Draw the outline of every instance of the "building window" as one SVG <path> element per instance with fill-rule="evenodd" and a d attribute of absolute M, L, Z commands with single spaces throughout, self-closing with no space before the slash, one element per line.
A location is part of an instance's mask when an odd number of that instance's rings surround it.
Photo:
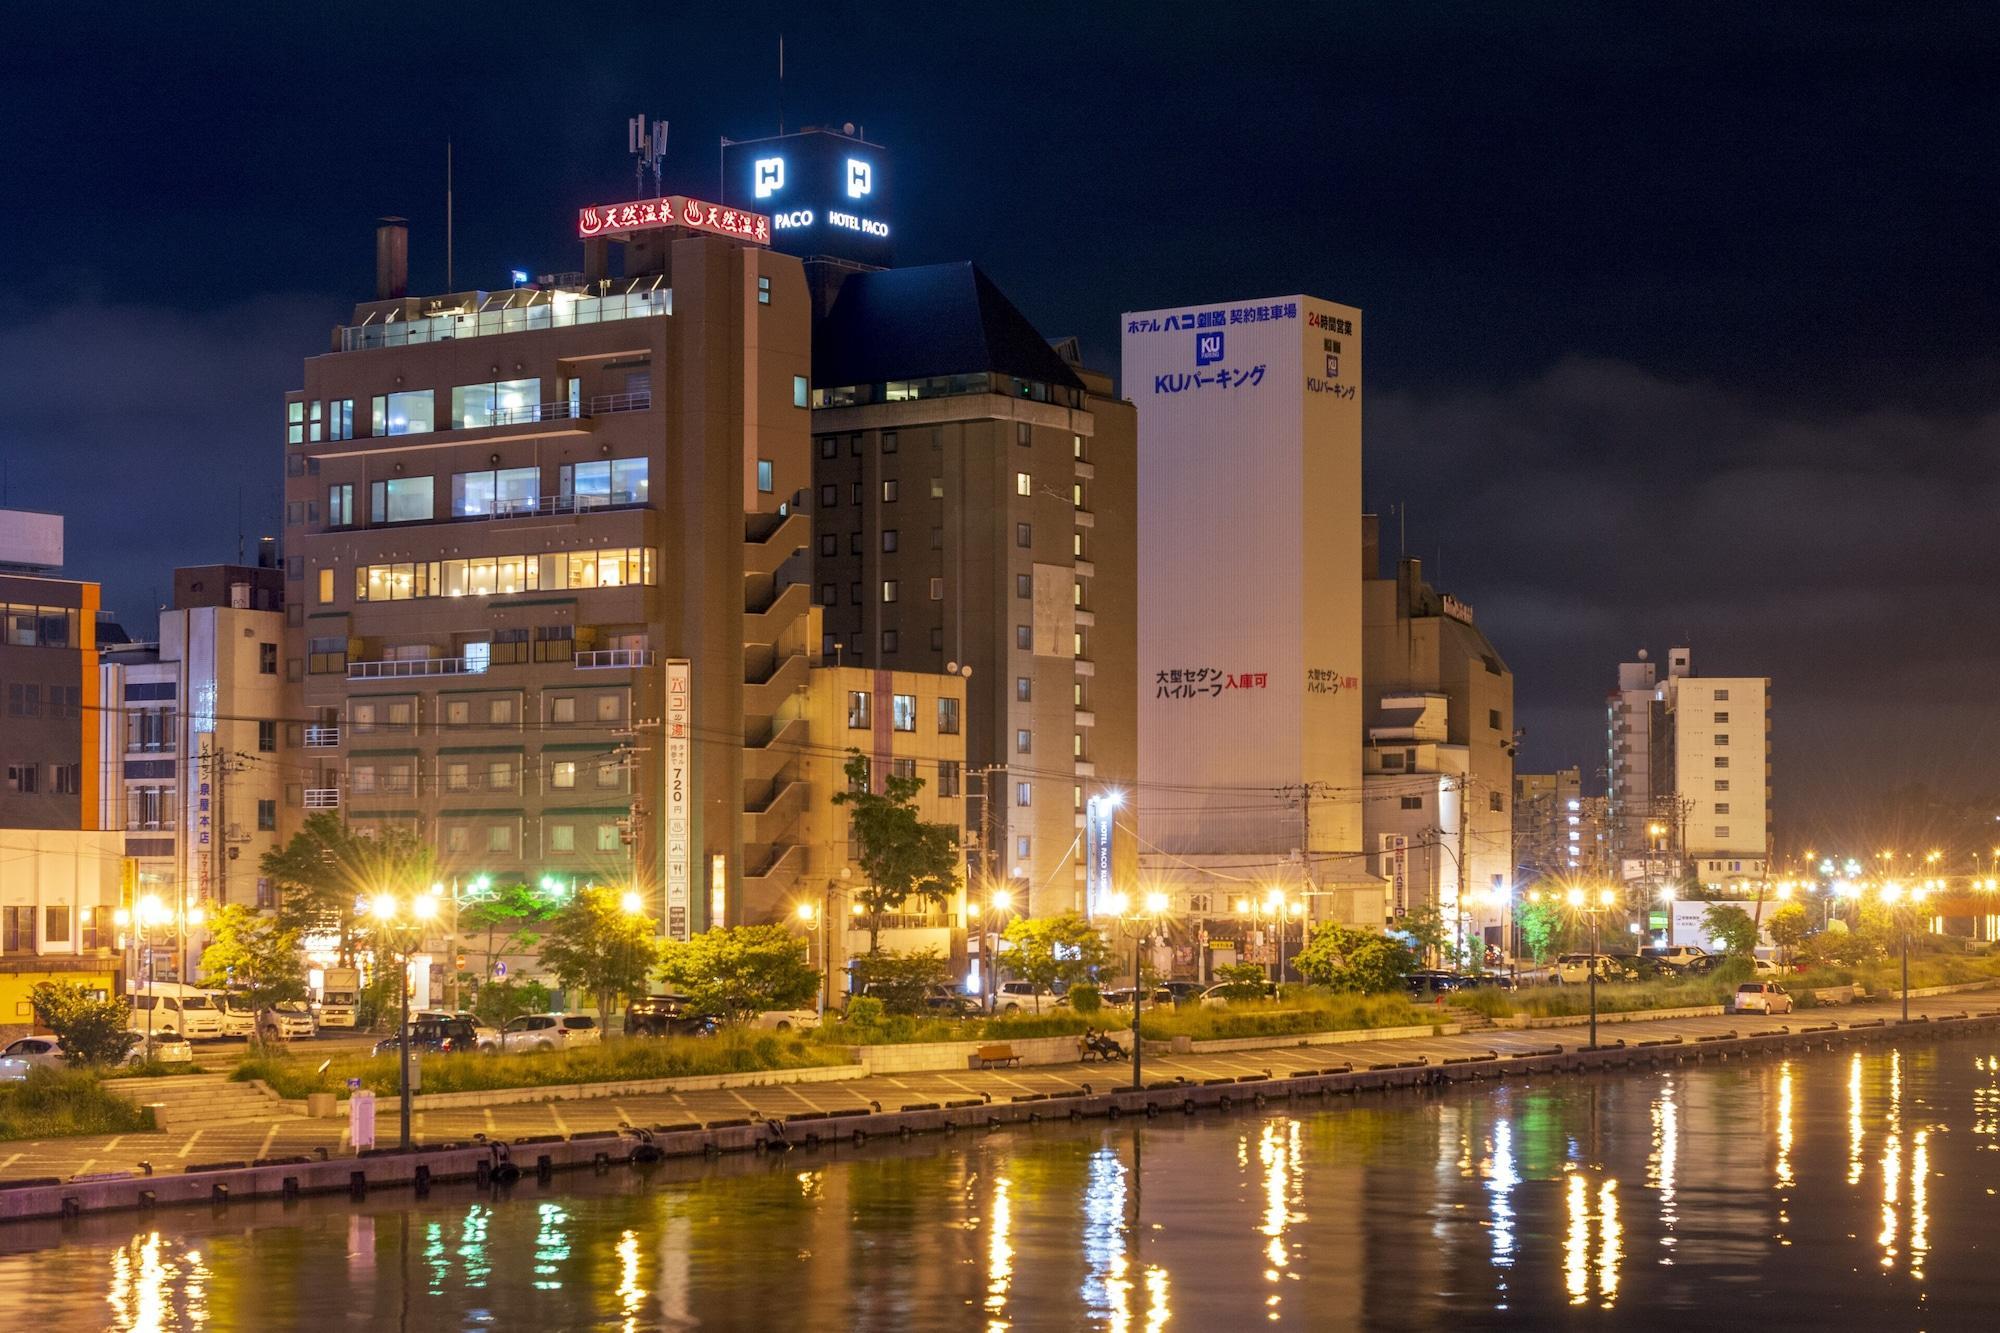
<path fill-rule="evenodd" d="M 291 444 L 303 443 L 303 404 L 299 402 L 290 402 L 286 404 L 287 434 L 287 442 Z"/>
<path fill-rule="evenodd" d="M 1728 702 L 1730 698 L 1729 690 L 1725 688 L 1719 688 L 1714 691 L 1713 698 L 1714 702 Z"/>
<path fill-rule="evenodd" d="M 1032 698 L 1032 678 L 1023 676 L 1016 679 L 1016 699 L 1020 702 L 1030 702 Z"/>
<path fill-rule="evenodd" d="M 330 605 L 334 599 L 334 587 L 335 571 L 330 567 L 317 570 L 317 600 L 319 605 Z"/>
<path fill-rule="evenodd" d="M 1034 582 L 1032 574 L 1016 574 L 1016 594 L 1018 598 L 1027 599 L 1032 599 L 1034 594 Z"/>
<path fill-rule="evenodd" d="M 880 451 L 884 454 L 891 454 L 899 451 L 899 439 L 898 432 L 891 430 L 882 432 L 881 439 L 881 447 Z"/>
<path fill-rule="evenodd" d="M 575 832 L 574 824 L 553 824 L 549 826 L 551 852 L 560 853 L 569 853 L 575 850 L 574 836 Z"/>
<path fill-rule="evenodd" d="M 354 438 L 354 399 L 349 399 L 327 400 L 327 438 L 335 442 Z"/>
<path fill-rule="evenodd" d="M 944 597 L 944 579 L 940 577 L 932 577 L 929 581 L 929 599 L 933 601 L 941 601 Z"/>
<path fill-rule="evenodd" d="M 1017 547 L 1029 549 L 1032 545 L 1032 525 L 1028 523 L 1016 523 L 1016 541 Z"/>
<path fill-rule="evenodd" d="M 899 584 L 897 580 L 883 580 L 881 587 L 881 595 L 883 603 L 895 603 L 898 599 Z"/>
<path fill-rule="evenodd" d="M 552 697 L 550 711 L 551 721 L 557 723 L 573 723 L 575 719 L 575 705 L 576 701 L 574 696 L 563 695 Z"/>
<path fill-rule="evenodd" d="M 760 493 L 772 493 L 774 489 L 774 465 L 771 460 L 759 459 L 756 466 L 757 482 L 757 488 Z"/>
<path fill-rule="evenodd" d="M 850 554 L 859 555 L 863 553 L 862 540 L 862 533 L 857 531 L 850 533 L 849 549 Z"/>
<path fill-rule="evenodd" d="M 809 382 L 808 377 L 796 374 L 793 378 L 793 405 L 797 408 L 807 408 L 809 404 Z"/>
<path fill-rule="evenodd" d="M 540 506 L 541 469 L 536 466 L 485 470 L 454 474 L 452 480 L 452 513 L 454 517 L 484 517 L 536 513 Z"/>
<path fill-rule="evenodd" d="M 1421 810 L 1425 804 L 1422 796 L 1410 796 L 1406 795 L 1399 798 L 1400 808 L 1404 810 Z"/>
<path fill-rule="evenodd" d="M 576 784 L 576 763 L 572 761 L 558 761 L 551 765 L 551 786 L 556 789 L 573 789 Z"/>
<path fill-rule="evenodd" d="M 943 631 L 941 627 L 933 627 L 930 632 L 930 643 L 932 651 L 943 651 Z"/>
<path fill-rule="evenodd" d="M 1716 756 L 1714 759 L 1714 767 L 1718 769 L 1724 769 L 1729 767 L 1729 760 L 1727 756 Z"/>
<path fill-rule="evenodd" d="M 66 905 L 57 906 L 51 905 L 44 908 L 44 928 L 43 943 L 48 944 L 69 943 L 71 934 L 70 908 Z"/>
<path fill-rule="evenodd" d="M 1017 648 L 1025 651 L 1032 650 L 1033 645 L 1032 626 L 1024 624 L 1016 626 L 1016 638 Z"/>
<path fill-rule="evenodd" d="M 1398 752 L 1382 752 L 1381 757 L 1381 765 L 1384 770 L 1401 770 L 1404 766 L 1404 756 Z"/>
<path fill-rule="evenodd" d="M 892 698 L 893 730 L 903 732 L 914 732 L 916 728 L 916 696 L 907 694 L 894 694 Z"/>
<path fill-rule="evenodd" d="M 274 753 L 277 749 L 277 731 L 278 723 L 274 720 L 260 720 L 257 724 L 258 731 L 257 748 L 261 753 Z"/>
<path fill-rule="evenodd" d="M 1489 792 L 1489 809 L 1493 812 L 1504 812 L 1504 801 L 1503 794 L 1498 791 Z"/>
<path fill-rule="evenodd" d="M 820 584 L 820 605 L 827 607 L 837 605 L 837 584 L 831 583 Z"/>
<path fill-rule="evenodd" d="M 1027 754 L 1032 753 L 1032 731 L 1028 729 L 1016 729 L 1016 753 L 1021 754 Z"/>
<path fill-rule="evenodd" d="M 434 479 L 426 476 L 392 479 L 370 483 L 371 522 L 379 524 L 390 523 L 429 521 L 434 515 L 433 499 Z"/>
<path fill-rule="evenodd" d="M 895 502 L 898 498 L 898 481 L 892 478 L 883 480 L 881 484 L 881 494 L 883 502 Z"/>
<path fill-rule="evenodd" d="M 446 840 L 447 851 L 462 852 L 469 850 L 469 830 L 463 826 L 454 826 L 447 829 Z"/>
<path fill-rule="evenodd" d="M 960 702 L 957 698 L 941 697 L 937 701 L 937 730 L 939 734 L 958 734 L 960 730 Z"/>
<path fill-rule="evenodd" d="M 1726 816 L 1730 814 L 1730 807 L 1729 803 L 1723 802 L 1718 802 L 1713 805 L 1713 814 L 1721 816 Z"/>
<path fill-rule="evenodd" d="M 1488 713 L 1488 724 L 1490 729 L 1497 730 L 1501 729 L 1501 714 L 1499 710 L 1495 709 L 1490 709 Z"/>
<path fill-rule="evenodd" d="M 1016 807 L 1027 807 L 1031 805 L 1032 788 L 1030 782 L 1018 782 L 1016 786 Z"/>
<path fill-rule="evenodd" d="M 937 794 L 940 798 L 957 798 L 961 792 L 962 770 L 960 761 L 944 760 L 938 763 Z"/>
<path fill-rule="evenodd" d="M 856 775 L 849 778 L 849 791 L 864 792 L 872 790 L 872 762 L 864 755 L 856 766 L 858 771 Z"/>
<path fill-rule="evenodd" d="M 266 675 L 276 675 L 278 671 L 278 648 L 275 643 L 264 642 L 259 644 L 259 673 Z"/>
<path fill-rule="evenodd" d="M 277 801 L 273 799 L 258 799 L 257 804 L 257 827 L 259 831 L 275 831 L 277 826 Z"/>
<path fill-rule="evenodd" d="M 1016 837 L 1016 859 L 1025 861 L 1031 857 L 1032 839 L 1027 835 L 1021 835 Z"/>
<path fill-rule="evenodd" d="M 911 780 L 916 779 L 916 760 L 912 758 L 893 758 L 891 762 L 891 776 L 898 779 Z"/>
<path fill-rule="evenodd" d="M 1726 792 L 1730 790 L 1730 780 L 1726 779 L 1715 779 L 1713 783 L 1713 789 L 1718 792 Z"/>
<path fill-rule="evenodd" d="M 881 638 L 882 651 L 886 653 L 893 653 L 899 650 L 899 634 L 897 630 L 890 629 L 882 631 Z"/>
<path fill-rule="evenodd" d="M 1024 421 L 1016 422 L 1016 430 L 1017 444 L 1024 446 L 1030 446 L 1032 442 L 1030 424 Z"/>
<path fill-rule="evenodd" d="M 511 851 L 513 843 L 511 826 L 506 825 L 492 825 L 487 830 L 487 848 L 489 852 L 503 853 Z"/>
<path fill-rule="evenodd" d="M 54 795 L 80 795 L 80 783 L 81 765 L 77 763 L 50 765 L 50 789 Z"/>
<path fill-rule="evenodd" d="M 327 527 L 338 528 L 352 526 L 357 522 L 354 506 L 354 486 L 350 484 L 329 485 L 327 505 Z"/>
<path fill-rule="evenodd" d="M 828 459 L 836 457 L 838 449 L 838 437 L 830 436 L 821 438 L 819 442 L 820 448 L 820 457 Z"/>
<path fill-rule="evenodd" d="M 895 529 L 885 529 L 882 533 L 882 552 L 891 553 L 897 551 L 899 542 L 899 531 Z"/>
<path fill-rule="evenodd" d="M 1724 840 L 1730 837 L 1730 829 L 1726 826 L 1718 825 L 1714 827 L 1714 836 L 1719 840 Z"/>
<path fill-rule="evenodd" d="M 602 823 L 597 826 L 596 837 L 597 850 L 601 852 L 619 851 L 621 845 L 620 828 L 617 823 Z"/>
<path fill-rule="evenodd" d="M 866 729 L 871 727 L 871 713 L 872 695 L 865 691 L 849 691 L 847 695 L 847 724 L 849 728 Z"/>
<path fill-rule="evenodd" d="M 1713 723 L 1719 725 L 1725 725 L 1729 723 L 1730 717 L 1729 712 L 1715 712 L 1713 715 Z"/>
<path fill-rule="evenodd" d="M 1032 496 L 1033 490 L 1031 474 L 1027 472 L 1016 472 L 1016 494 L 1023 497 Z"/>
<path fill-rule="evenodd" d="M 1730 742 L 1728 734 L 1718 734 L 1713 737 L 1713 743 L 1719 746 L 1728 746 Z"/>
<path fill-rule="evenodd" d="M 531 378 L 457 386 L 452 389 L 451 424 L 455 430 L 534 421 L 541 419 L 540 379 Z"/>
<path fill-rule="evenodd" d="M 838 553 L 838 539 L 837 534 L 828 533 L 821 535 L 819 543 L 821 557 L 835 557 Z"/>
<path fill-rule="evenodd" d="M 428 433 L 435 429 L 434 393 L 428 390 L 398 392 L 374 397 L 372 403 L 372 434 L 376 436 Z"/>
<path fill-rule="evenodd" d="M 759 305 L 769 305 L 771 301 L 771 279 L 767 276 L 760 275 L 757 279 L 757 300 Z"/>
<path fill-rule="evenodd" d="M 820 505 L 822 509 L 830 509 L 838 506 L 838 488 L 836 484 L 827 483 L 820 486 Z"/>
<path fill-rule="evenodd" d="M 315 674 L 344 674 L 346 669 L 346 653 L 348 642 L 344 637 L 316 637 L 308 639 L 308 672 Z"/>

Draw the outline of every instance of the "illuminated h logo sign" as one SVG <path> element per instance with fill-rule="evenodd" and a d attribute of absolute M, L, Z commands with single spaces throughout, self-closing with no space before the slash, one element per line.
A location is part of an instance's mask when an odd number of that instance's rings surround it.
<path fill-rule="evenodd" d="M 872 169 L 869 163 L 861 160 L 849 158 L 847 164 L 846 194 L 852 198 L 861 198 L 872 192 Z"/>
<path fill-rule="evenodd" d="M 1196 366 L 1203 366 L 1220 362 L 1224 357 L 1224 334 L 1220 331 L 1198 333 L 1196 343 Z"/>
<path fill-rule="evenodd" d="M 781 156 L 756 160 L 754 164 L 754 196 L 762 200 L 784 187 L 784 160 Z"/>

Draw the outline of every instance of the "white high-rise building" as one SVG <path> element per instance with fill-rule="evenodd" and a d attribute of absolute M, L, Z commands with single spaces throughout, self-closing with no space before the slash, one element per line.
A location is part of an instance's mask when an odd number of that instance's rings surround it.
<path fill-rule="evenodd" d="M 1380 924 L 1383 885 L 1362 853 L 1361 311 L 1305 295 L 1179 307 L 1124 315 L 1122 387 L 1137 407 L 1139 538 L 1139 838 L 1141 881 L 1172 889 L 1180 913 L 1238 919 L 1237 901 L 1278 896 L 1317 918 Z M 1263 929 L 1246 922 L 1241 933 L 1253 957 L 1268 944 Z"/>

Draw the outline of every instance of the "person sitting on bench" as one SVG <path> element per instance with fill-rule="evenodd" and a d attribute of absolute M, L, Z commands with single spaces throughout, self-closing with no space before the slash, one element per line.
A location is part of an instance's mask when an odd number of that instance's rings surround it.
<path fill-rule="evenodd" d="M 1125 1058 L 1127 1053 L 1122 1045 L 1108 1035 L 1093 1028 L 1087 1028 L 1083 1038 L 1083 1043 L 1086 1059 L 1094 1056 L 1100 1060 Z"/>

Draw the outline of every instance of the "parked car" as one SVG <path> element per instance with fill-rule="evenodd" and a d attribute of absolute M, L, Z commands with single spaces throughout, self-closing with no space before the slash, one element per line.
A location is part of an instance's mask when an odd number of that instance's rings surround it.
<path fill-rule="evenodd" d="M 412 1015 L 412 1021 L 456 1019 L 471 1023 L 474 1035 L 474 1050 L 493 1052 L 500 1049 L 500 1031 L 468 1011 L 423 1011 Z"/>
<path fill-rule="evenodd" d="M 1782 986 L 1772 982 L 1754 981 L 1740 984 L 1734 996 L 1731 1007 L 1734 1013 L 1790 1014 L 1795 1008 L 1794 1000 Z"/>
<path fill-rule="evenodd" d="M 177 1035 L 195 1039 L 219 1038 L 224 1035 L 223 1018 L 207 995 L 198 993 L 176 994 L 161 993 L 157 990 L 150 994 L 143 991 L 132 994 L 129 1024 L 134 1032 Z"/>
<path fill-rule="evenodd" d="M 1198 1002 L 1206 988 L 1202 982 L 1188 980 L 1169 980 L 1161 983 L 1161 990 L 1171 997 L 1171 1002 L 1177 1005 L 1190 1002 Z"/>
<path fill-rule="evenodd" d="M 1101 992 L 1104 1004 L 1111 1007 L 1126 1008 L 1132 1005 L 1136 987 L 1118 987 Z M 1172 1004 L 1174 1000 L 1173 993 L 1164 986 L 1154 988 L 1146 993 L 1146 1004 Z"/>
<path fill-rule="evenodd" d="M 191 1044 L 184 1038 L 170 1034 L 163 1034 L 156 1032 L 151 1043 L 150 1062 L 165 1065 L 181 1065 L 193 1063 L 193 1052 Z M 134 1065 L 149 1062 L 147 1042 L 143 1038 L 134 1045 L 125 1062 Z"/>
<path fill-rule="evenodd" d="M 1638 971 L 1635 960 L 1628 956 L 1601 954 L 1594 955 L 1578 953 L 1561 955 L 1556 961 L 1554 980 L 1562 984 L 1586 984 L 1593 970 L 1600 982 L 1623 981 L 1637 979 Z"/>
<path fill-rule="evenodd" d="M 1718 959 L 1702 947 L 1689 945 L 1677 945 L 1671 947 L 1645 950 L 1641 956 L 1655 961 L 1661 966 L 1679 973 L 1699 974 L 1711 971 Z"/>
<path fill-rule="evenodd" d="M 983 1008 L 980 1001 L 950 986 L 940 986 L 934 988 L 924 996 L 923 1004 L 926 1010 L 946 1017 L 965 1017 L 980 1014 Z"/>
<path fill-rule="evenodd" d="M 1466 979 L 1450 971 L 1439 969 L 1420 969 L 1407 974 L 1406 987 L 1413 999 L 1428 999 L 1459 990 L 1466 984 Z"/>
<path fill-rule="evenodd" d="M 626 1036 L 642 1037 L 677 1036 L 713 1036 L 720 1024 L 717 1016 L 696 1010 L 688 996 L 672 994 L 658 994 L 638 998 L 629 1002 L 625 1012 L 623 1030 Z"/>
<path fill-rule="evenodd" d="M 471 1020 L 448 1016 L 430 1017 L 413 1016 L 409 1026 L 410 1050 L 443 1054 L 475 1051 L 478 1047 L 476 1026 Z M 376 1042 L 373 1050 L 376 1055 L 397 1053 L 400 1046 L 400 1034 L 393 1033 Z"/>
<path fill-rule="evenodd" d="M 511 1021 L 502 1032 L 502 1049 L 509 1052 L 528 1051 L 545 1051 L 600 1043 L 601 1033 L 595 1016 L 570 1013 L 524 1015 Z"/>
<path fill-rule="evenodd" d="M 761 1012 L 750 1018 L 749 1025 L 754 1028 L 783 1032 L 796 1030 L 807 1031 L 817 1028 L 820 1022 L 820 1016 L 814 1008 L 775 1010 Z"/>
<path fill-rule="evenodd" d="M 1220 983 L 1209 987 L 1200 994 L 1200 1004 L 1206 1007 L 1219 1007 L 1236 1000 L 1261 998 L 1266 999 L 1275 998 L 1278 992 L 1276 986 L 1268 981 L 1260 983 L 1244 983 L 1240 982 Z M 1256 994 L 1246 994 L 1246 987 L 1255 986 Z"/>
<path fill-rule="evenodd" d="M 1753 957 L 1752 962 L 1753 976 L 1760 978 L 1774 978 L 1785 974 L 1789 970 L 1772 959 L 1761 957 Z"/>
<path fill-rule="evenodd" d="M 994 994 L 994 1010 L 998 1013 L 1008 1013 L 1023 1010 L 1048 1010 L 1058 1006 L 1062 999 L 1061 995 L 1053 990 L 1038 988 L 1031 982 L 1016 980 L 1002 981 Z"/>
<path fill-rule="evenodd" d="M 222 1023 L 222 1033 L 224 1037 L 249 1039 L 256 1035 L 257 1011 L 242 995 L 218 991 L 213 998 Z"/>
<path fill-rule="evenodd" d="M 66 1062 L 55 1038 L 47 1036 L 30 1036 L 17 1039 L 0 1050 L 0 1081 L 18 1081 L 25 1078 L 28 1070 L 35 1067 L 61 1068 Z"/>

